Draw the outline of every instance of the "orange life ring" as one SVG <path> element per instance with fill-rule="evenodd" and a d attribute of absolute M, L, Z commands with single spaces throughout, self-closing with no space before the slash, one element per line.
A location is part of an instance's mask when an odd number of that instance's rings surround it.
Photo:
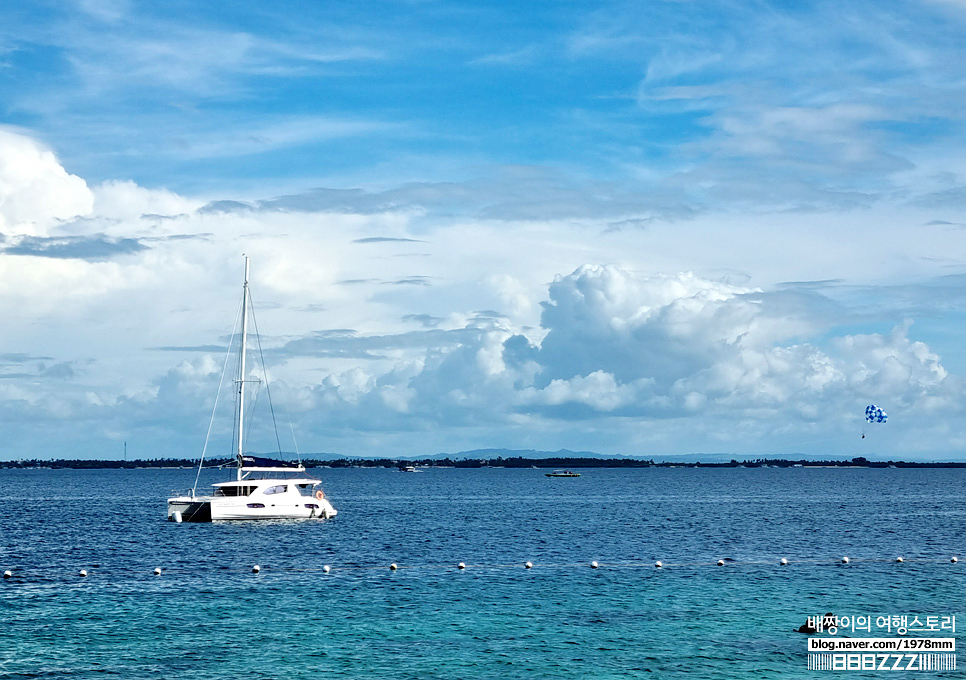
<path fill-rule="evenodd" d="M 319 490 L 315 492 L 315 498 L 318 500 L 322 500 L 324 499 L 324 495 L 323 491 Z"/>

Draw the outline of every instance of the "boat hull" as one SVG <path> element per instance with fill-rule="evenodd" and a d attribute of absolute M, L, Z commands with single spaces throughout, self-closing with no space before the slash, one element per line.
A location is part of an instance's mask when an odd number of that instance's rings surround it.
<path fill-rule="evenodd" d="M 211 522 L 211 511 L 210 504 L 207 500 L 199 498 L 183 497 L 178 498 L 173 498 L 168 500 L 168 521 L 174 521 L 178 518 L 186 522 Z"/>
<path fill-rule="evenodd" d="M 168 521 L 177 521 L 178 512 L 183 522 L 207 522 L 225 520 L 292 519 L 325 519 L 336 516 L 337 512 L 327 499 L 312 499 L 302 498 L 288 502 L 282 501 L 275 503 L 252 503 L 248 498 L 183 497 L 168 499 Z"/>

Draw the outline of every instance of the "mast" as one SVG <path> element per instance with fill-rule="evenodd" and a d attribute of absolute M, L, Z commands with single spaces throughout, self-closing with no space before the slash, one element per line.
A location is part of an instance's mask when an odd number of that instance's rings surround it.
<path fill-rule="evenodd" d="M 237 411 L 237 458 L 238 462 L 237 475 L 238 480 L 242 480 L 243 454 L 243 426 L 245 369 L 247 334 L 247 320 L 249 301 L 249 267 L 250 259 L 246 254 L 245 259 L 245 272 L 243 292 L 240 359 L 239 364 Z"/>

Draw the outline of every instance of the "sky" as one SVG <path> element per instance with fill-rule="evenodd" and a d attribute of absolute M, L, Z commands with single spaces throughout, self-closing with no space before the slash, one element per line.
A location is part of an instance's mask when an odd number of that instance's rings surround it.
<path fill-rule="evenodd" d="M 253 425 L 250 448 L 371 457 L 425 456 L 486 448 L 583 451 L 660 459 L 700 452 L 742 458 L 840 455 L 889 460 L 966 460 L 966 153 L 966 0 L 751 1 L 615 0 L 508 2 L 473 0 L 225 2 L 113 0 L 22 0 L 0 12 L 0 459 L 229 456 L 230 414 L 210 426 L 244 281 L 244 255 L 249 256 L 258 348 L 282 437 L 278 446 L 263 424 Z M 864 423 L 870 402 L 889 413 L 887 423 Z"/>

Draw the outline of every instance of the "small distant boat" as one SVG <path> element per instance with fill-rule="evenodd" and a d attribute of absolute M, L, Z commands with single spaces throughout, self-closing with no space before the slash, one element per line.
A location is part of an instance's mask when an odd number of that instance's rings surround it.
<path fill-rule="evenodd" d="M 548 477 L 580 477 L 580 473 L 573 472 L 569 470 L 564 470 L 555 470 L 544 474 Z"/>
<path fill-rule="evenodd" d="M 413 465 L 400 465 L 397 469 L 401 472 L 418 472 L 417 468 Z"/>
<path fill-rule="evenodd" d="M 243 427 L 246 384 L 253 381 L 246 378 L 245 367 L 249 297 L 249 258 L 246 257 L 242 313 L 240 353 L 236 395 L 236 479 L 213 484 L 214 490 L 210 496 L 197 496 L 193 487 L 187 495 L 168 499 L 168 519 L 177 522 L 209 522 L 216 520 L 293 519 L 327 518 L 335 516 L 337 512 L 320 488 L 320 480 L 308 476 L 302 464 L 247 455 L 243 454 Z"/>

